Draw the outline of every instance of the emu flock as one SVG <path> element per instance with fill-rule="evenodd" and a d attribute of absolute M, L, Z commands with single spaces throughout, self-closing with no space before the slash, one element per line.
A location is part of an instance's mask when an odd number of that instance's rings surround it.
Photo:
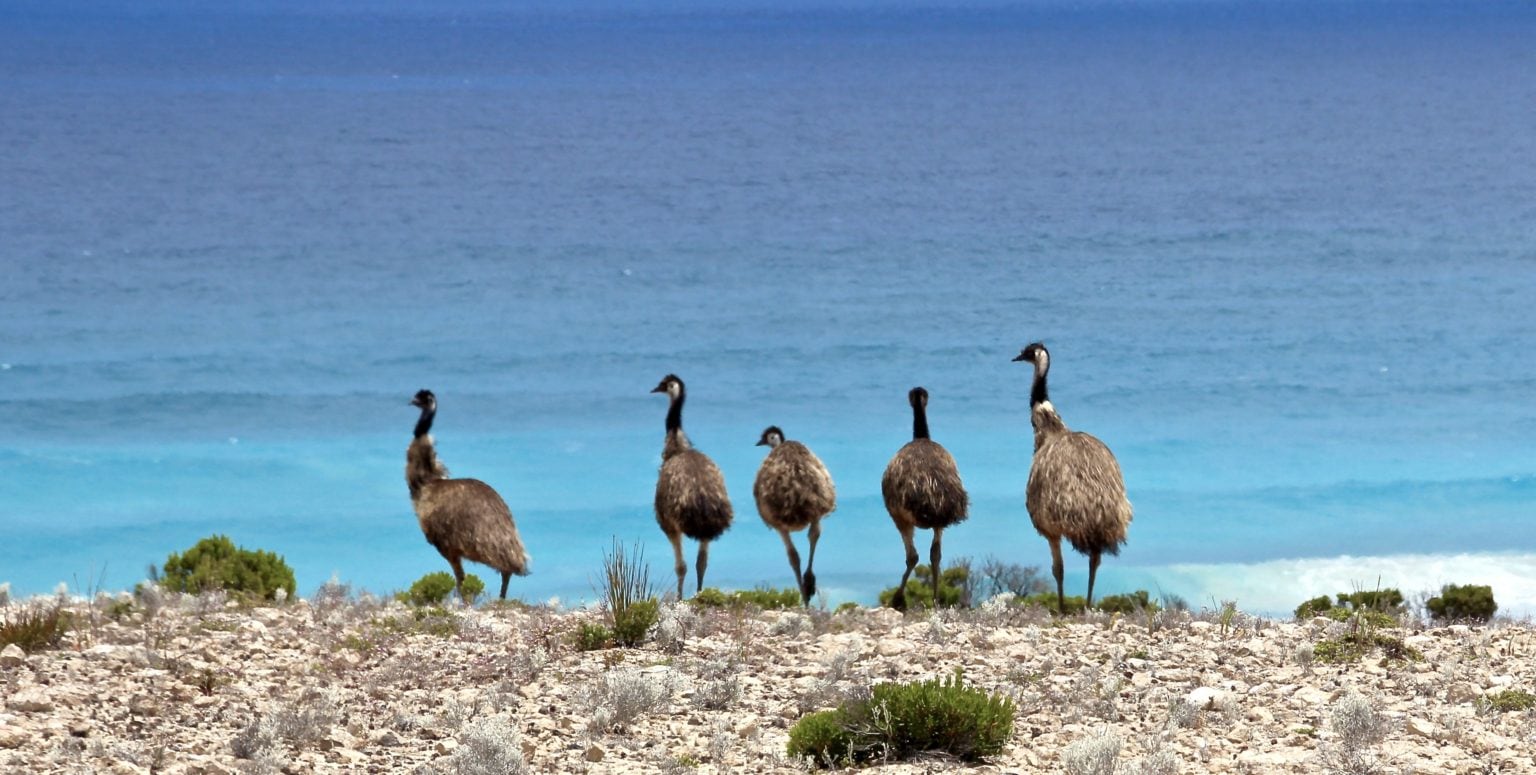
<path fill-rule="evenodd" d="M 1047 395 L 1050 356 L 1042 342 L 1027 345 L 1014 360 L 1034 367 L 1030 401 L 1034 448 L 1026 491 L 1026 506 L 1035 530 L 1049 542 L 1059 610 L 1064 611 L 1062 538 L 1090 559 L 1086 603 L 1092 605 L 1094 581 L 1103 554 L 1118 554 L 1133 516 L 1119 465 L 1106 445 L 1087 433 L 1069 431 Z M 500 597 L 504 600 L 511 575 L 527 575 L 530 563 L 508 506 L 492 487 L 476 479 L 453 479 L 437 457 L 430 431 L 438 407 L 433 392 L 421 389 L 410 402 L 421 411 L 406 458 L 405 477 L 423 535 L 451 565 L 461 600 L 465 559 L 486 565 L 501 573 Z M 904 609 L 906 584 L 919 560 L 913 531 L 931 529 L 930 576 L 935 602 L 939 599 L 942 533 L 968 517 L 968 498 L 952 455 L 930 437 L 927 420 L 928 391 L 914 386 L 907 395 L 913 414 L 913 439 L 898 450 L 883 473 L 881 487 L 885 506 L 905 545 L 905 569 L 890 604 Z M 686 389 L 682 379 L 669 374 L 652 391 L 669 397 L 662 458 L 654 499 L 655 518 L 674 549 L 678 599 L 683 599 L 687 569 L 682 537 L 697 541 L 696 590 L 702 590 L 710 545 L 732 525 L 733 510 L 720 469 L 707 455 L 693 448 L 681 425 Z M 761 520 L 781 535 L 803 604 L 808 605 L 817 590 L 813 566 L 822 521 L 837 508 L 835 486 L 826 466 L 805 444 L 788 439 L 778 426 L 768 426 L 757 445 L 770 447 L 755 479 L 753 494 Z M 790 533 L 808 530 L 808 554 L 804 570 Z"/>

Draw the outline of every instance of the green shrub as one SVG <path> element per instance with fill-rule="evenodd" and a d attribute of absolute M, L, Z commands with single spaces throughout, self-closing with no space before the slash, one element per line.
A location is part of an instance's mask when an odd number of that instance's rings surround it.
<path fill-rule="evenodd" d="M 970 762 L 999 753 L 1012 734 L 1014 710 L 1012 699 L 963 685 L 963 673 L 958 670 L 948 681 L 941 679 L 905 684 L 881 684 L 874 686 L 870 698 L 845 702 L 835 710 L 809 714 L 791 729 L 787 752 L 794 757 L 808 756 L 818 763 L 837 765 L 853 762 L 906 759 L 921 754 L 942 753 Z"/>
<path fill-rule="evenodd" d="M 413 606 L 439 606 L 444 604 L 455 589 L 455 578 L 445 570 L 425 574 L 412 584 L 408 592 L 396 593 L 396 599 Z M 484 582 L 474 574 L 466 574 L 462 587 L 464 602 L 469 605 L 484 592 Z"/>
<path fill-rule="evenodd" d="M 1401 639 L 1365 629 L 1347 633 L 1339 638 L 1320 641 L 1313 648 L 1313 658 L 1320 662 L 1334 664 L 1354 663 L 1379 648 L 1385 661 L 1420 661 L 1423 657 L 1420 652 L 1404 643 Z"/>
<path fill-rule="evenodd" d="M 1394 588 L 1377 589 L 1338 594 L 1334 598 L 1320 596 L 1304 602 L 1295 609 L 1296 619 L 1306 619 L 1319 616 L 1342 622 L 1358 619 L 1374 627 L 1396 627 L 1399 623 L 1398 615 L 1402 612 L 1404 599 L 1400 591 Z"/>
<path fill-rule="evenodd" d="M 1351 593 L 1340 593 L 1336 595 L 1339 606 L 1351 608 L 1357 610 L 1368 610 L 1391 613 L 1399 611 L 1404 606 L 1404 598 L 1401 592 L 1395 588 L 1386 588 L 1374 590 L 1364 590 Z"/>
<path fill-rule="evenodd" d="M 1305 601 L 1295 609 L 1295 616 L 1298 620 L 1307 619 L 1320 615 L 1333 608 L 1333 599 L 1325 595 Z"/>
<path fill-rule="evenodd" d="M 287 599 L 293 599 L 296 587 L 293 571 L 279 555 L 267 551 L 239 549 L 226 535 L 215 535 L 203 539 L 183 554 L 171 553 L 165 564 L 160 584 L 171 591 L 196 593 L 221 589 L 233 595 L 274 601 L 278 589 L 284 590 Z"/>
<path fill-rule="evenodd" d="M 798 609 L 802 604 L 800 593 L 792 589 L 775 589 L 760 587 L 750 590 L 740 590 L 725 592 L 717 588 L 705 588 L 690 598 L 689 602 L 697 607 L 742 609 L 753 608 L 769 610 Z"/>
<path fill-rule="evenodd" d="M 1449 584 L 1442 587 L 1441 594 L 1428 600 L 1426 606 L 1433 619 L 1443 621 L 1472 620 L 1485 622 L 1491 619 L 1498 609 L 1490 586 L 1480 585 L 1461 585 Z"/>
<path fill-rule="evenodd" d="M 969 576 L 968 568 L 957 563 L 941 573 L 939 587 L 940 607 L 952 608 L 962 606 Z M 917 565 L 912 576 L 907 582 L 905 597 L 908 608 L 914 610 L 934 608 L 933 591 L 931 586 L 932 574 L 929 565 Z M 896 591 L 896 586 L 882 590 L 879 594 L 879 604 L 883 607 L 889 607 Z"/>
<path fill-rule="evenodd" d="M 1486 711 L 1499 712 L 1509 712 L 1529 710 L 1536 707 L 1536 695 L 1521 689 L 1506 689 L 1479 699 L 1478 704 L 1479 708 Z"/>
<path fill-rule="evenodd" d="M 1058 596 L 1053 592 L 1046 592 L 1032 595 L 1015 601 L 1016 604 L 1026 607 L 1043 607 L 1054 613 L 1058 608 Z M 1086 611 L 1086 599 L 1082 596 L 1065 596 L 1063 600 L 1066 615 L 1080 615 Z"/>
<path fill-rule="evenodd" d="M 73 616 L 56 605 L 46 609 L 23 609 L 0 623 L 0 648 L 14 644 L 28 653 L 58 648 L 73 625 Z"/>
<path fill-rule="evenodd" d="M 1102 598 L 1096 608 L 1102 612 L 1128 614 L 1159 610 L 1158 604 L 1150 600 L 1149 592 L 1145 590 L 1138 590 L 1133 593 L 1110 595 Z"/>
<path fill-rule="evenodd" d="M 659 606 L 650 583 L 648 565 L 644 561 L 643 549 L 637 544 L 627 556 L 621 543 L 615 537 L 612 552 L 603 554 L 603 592 L 611 619 L 612 633 L 615 641 L 621 646 L 634 647 L 644 642 L 646 634 L 659 617 Z"/>
<path fill-rule="evenodd" d="M 591 651 L 606 648 L 611 644 L 613 637 L 611 631 L 603 625 L 591 622 L 581 621 L 576 630 L 571 633 L 571 642 L 578 651 Z"/>

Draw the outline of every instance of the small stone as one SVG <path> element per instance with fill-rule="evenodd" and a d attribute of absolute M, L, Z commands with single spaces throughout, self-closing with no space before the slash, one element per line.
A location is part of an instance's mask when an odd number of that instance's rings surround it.
<path fill-rule="evenodd" d="M 434 750 L 437 754 L 445 756 L 453 753 L 459 746 L 457 741 L 452 738 L 446 738 L 437 742 L 434 746 Z"/>
<path fill-rule="evenodd" d="M 69 723 L 68 730 L 71 737 L 84 738 L 89 736 L 91 729 L 89 722 L 82 720 L 77 720 Z"/>
<path fill-rule="evenodd" d="M 51 712 L 54 707 L 53 701 L 43 689 L 36 687 L 28 687 L 19 690 L 7 700 L 6 704 L 9 709 L 24 712 Z"/>
<path fill-rule="evenodd" d="M 396 747 L 401 745 L 402 741 L 398 734 L 392 730 L 386 730 L 375 739 L 375 743 L 380 746 L 389 747 Z"/>
<path fill-rule="evenodd" d="M 129 709 L 132 714 L 142 716 L 157 716 L 159 713 L 159 705 L 155 702 L 154 698 L 146 694 L 141 694 L 133 697 L 129 702 Z"/>
<path fill-rule="evenodd" d="M 1214 687 L 1198 687 L 1185 696 L 1185 702 L 1198 709 L 1205 710 L 1215 710 L 1225 707 L 1228 703 L 1227 693 Z"/>
<path fill-rule="evenodd" d="M 333 758 L 345 764 L 353 766 L 358 766 L 365 765 L 368 760 L 368 756 L 358 751 L 348 748 L 335 748 L 330 752 Z"/>
<path fill-rule="evenodd" d="M 1437 726 L 1433 723 L 1423 719 L 1415 718 L 1410 718 L 1405 725 L 1409 735 L 1420 737 L 1431 740 L 1436 740 L 1439 736 L 1439 731 Z"/>
<path fill-rule="evenodd" d="M 1482 695 L 1477 686 L 1467 681 L 1452 683 L 1447 689 L 1446 696 L 1447 702 L 1454 704 L 1470 703 Z"/>
<path fill-rule="evenodd" d="M 742 739 L 747 739 L 754 735 L 759 731 L 759 727 L 755 721 L 747 721 L 738 731 L 738 736 Z"/>
<path fill-rule="evenodd" d="M 1131 678 L 1131 683 L 1134 688 L 1143 689 L 1150 687 L 1153 682 L 1151 674 L 1147 672 L 1135 672 Z"/>
<path fill-rule="evenodd" d="M 600 746 L 596 744 L 592 744 L 585 750 L 584 758 L 590 762 L 598 762 L 602 761 L 605 755 L 604 749 Z"/>
<path fill-rule="evenodd" d="M 2 650 L 0 650 L 0 667 L 7 668 L 13 668 L 24 664 L 26 657 L 25 651 L 19 646 L 13 643 L 8 645 Z"/>
<path fill-rule="evenodd" d="M 27 742 L 32 736 L 22 730 L 8 727 L 0 727 L 0 749 L 12 749 L 19 748 Z"/>

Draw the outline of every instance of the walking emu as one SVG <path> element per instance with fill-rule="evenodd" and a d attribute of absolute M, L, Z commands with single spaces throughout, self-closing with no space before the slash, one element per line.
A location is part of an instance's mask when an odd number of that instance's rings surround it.
<path fill-rule="evenodd" d="M 406 458 L 405 476 L 420 526 L 426 538 L 451 565 L 456 581 L 456 591 L 462 600 L 465 573 L 461 562 L 466 559 L 490 566 L 501 573 L 500 597 L 504 600 L 511 575 L 526 576 L 529 572 L 529 561 L 508 506 L 492 487 L 476 479 L 451 479 L 446 467 L 438 460 L 430 431 L 436 412 L 436 398 L 430 390 L 420 390 L 410 402 L 422 410 Z"/>
<path fill-rule="evenodd" d="M 731 526 L 733 513 L 722 474 L 712 460 L 693 448 L 682 428 L 681 414 L 686 395 L 684 382 L 670 373 L 650 392 L 667 394 L 671 400 L 666 419 L 666 436 L 654 501 L 656 517 L 659 525 L 672 544 L 678 581 L 678 599 L 682 599 L 687 568 L 682 552 L 682 536 L 687 536 L 699 542 L 696 564 L 697 588 L 701 590 L 708 559 L 708 545 Z"/>
<path fill-rule="evenodd" d="M 775 425 L 764 430 L 757 445 L 770 447 L 770 451 L 761 465 L 754 484 L 754 496 L 759 513 L 764 523 L 778 532 L 783 540 L 804 604 L 808 605 L 816 590 L 815 576 L 812 570 L 816 545 L 820 535 L 820 520 L 836 508 L 835 486 L 828 471 L 820 459 L 803 444 L 785 439 L 782 431 Z M 809 557 L 802 577 L 799 555 L 789 534 L 808 527 Z"/>
<path fill-rule="evenodd" d="M 938 606 L 942 531 L 966 519 L 968 512 L 968 497 L 963 487 L 954 459 L 944 448 L 930 439 L 926 418 L 927 390 L 915 386 L 909 393 L 909 401 L 913 410 L 913 439 L 901 448 L 889 463 L 882 480 L 882 491 L 886 507 L 904 542 L 906 553 L 905 571 L 891 601 L 892 607 L 900 610 L 906 608 L 905 589 L 909 577 L 918 562 L 918 554 L 913 542 L 914 528 L 933 529 L 930 557 L 935 606 Z"/>
<path fill-rule="evenodd" d="M 1059 610 L 1064 612 L 1062 537 L 1067 538 L 1074 549 L 1090 558 L 1086 604 L 1091 606 L 1096 573 L 1103 553 L 1118 555 L 1132 517 L 1132 507 L 1127 498 L 1121 470 L 1113 454 L 1103 442 L 1086 433 L 1068 431 L 1047 395 L 1047 378 L 1051 356 L 1043 344 L 1038 342 L 1027 345 L 1013 361 L 1033 363 L 1034 373 L 1031 394 L 1031 421 L 1034 432 L 1034 453 L 1027 486 L 1026 505 L 1035 529 L 1049 542 L 1052 554 L 1052 571 L 1057 585 Z"/>

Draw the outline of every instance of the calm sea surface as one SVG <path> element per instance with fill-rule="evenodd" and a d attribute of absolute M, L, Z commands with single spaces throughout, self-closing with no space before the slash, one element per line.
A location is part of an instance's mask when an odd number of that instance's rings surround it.
<path fill-rule="evenodd" d="M 928 387 L 933 437 L 953 452 L 974 501 L 971 520 L 945 534 L 946 555 L 1050 564 L 1022 504 L 1031 450 L 1027 370 L 1009 359 L 1036 338 L 1053 348 L 1052 396 L 1068 425 L 1100 436 L 1119 456 L 1137 514 L 1122 556 L 1105 561 L 1101 591 L 1137 588 L 1282 612 L 1306 596 L 1381 583 L 1415 594 L 1445 582 L 1491 583 L 1506 612 L 1536 613 L 1536 47 L 1536 12 L 1520 4 L 1224 3 L 711 12 L 678 5 L 638 12 L 487 9 L 478 5 L 358 8 L 0 2 L 0 577 L 17 594 L 132 586 L 150 565 L 214 532 L 286 556 L 305 595 L 331 576 L 382 593 L 446 566 L 418 531 L 401 473 L 420 387 L 439 394 L 438 452 L 455 474 L 489 481 L 510 503 L 535 565 L 511 590 L 528 599 L 586 599 L 611 538 L 643 542 L 657 582 L 670 578 L 670 552 L 650 513 L 666 400 L 647 392 L 668 371 L 688 381 L 687 431 L 724 469 L 738 522 L 713 549 L 708 582 L 727 587 L 791 584 L 781 545 L 751 504 L 760 430 L 776 423 L 827 461 L 841 499 L 816 556 L 827 599 L 868 601 L 900 575 L 903 549 L 879 499 L 879 474 L 910 433 L 907 388 Z M 1071 554 L 1068 583 L 1081 591 L 1087 562 Z"/>

